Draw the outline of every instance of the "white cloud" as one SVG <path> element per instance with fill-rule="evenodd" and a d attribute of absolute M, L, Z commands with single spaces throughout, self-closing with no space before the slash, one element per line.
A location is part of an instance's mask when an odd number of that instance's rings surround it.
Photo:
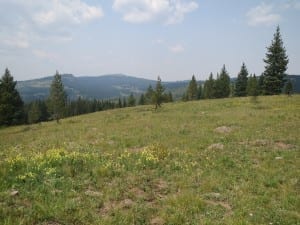
<path fill-rule="evenodd" d="M 261 4 L 249 10 L 247 14 L 246 14 L 248 21 L 248 25 L 252 26 L 267 25 L 273 25 L 277 23 L 281 20 L 281 18 L 280 14 L 274 12 L 274 6 L 269 4 L 261 3 Z"/>
<path fill-rule="evenodd" d="M 38 12 L 34 13 L 33 20 L 37 23 L 41 25 L 46 25 L 54 23 L 71 23 L 78 24 L 84 22 L 93 20 L 99 18 L 103 17 L 103 12 L 101 7 L 91 6 L 84 2 L 80 0 L 42 0 L 41 8 Z"/>
<path fill-rule="evenodd" d="M 198 8 L 198 4 L 194 1 L 174 0 L 114 0 L 113 7 L 114 10 L 121 13 L 123 16 L 123 20 L 132 23 L 141 23 L 159 20 L 163 21 L 166 24 L 175 24 L 183 21 L 185 14 L 186 14 L 195 10 Z"/>
<path fill-rule="evenodd" d="M 91 5 L 81 0 L 4 0 L 0 0 L 0 47 L 3 46 L 19 48 L 29 48 L 36 41 L 49 41 L 51 40 L 55 42 L 62 41 L 68 41 L 72 40 L 71 33 L 72 26 L 77 25 L 101 18 L 103 14 L 102 8 L 99 6 Z"/>
<path fill-rule="evenodd" d="M 174 53 L 180 53 L 184 51 L 185 49 L 181 44 L 177 44 L 173 46 L 171 46 L 170 45 L 169 50 Z"/>

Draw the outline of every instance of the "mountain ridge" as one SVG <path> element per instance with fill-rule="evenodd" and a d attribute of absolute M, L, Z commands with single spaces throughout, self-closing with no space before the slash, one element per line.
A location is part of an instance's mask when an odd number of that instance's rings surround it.
<path fill-rule="evenodd" d="M 132 93 L 135 95 L 139 95 L 145 92 L 150 84 L 153 88 L 157 81 L 144 78 L 140 78 L 120 73 L 121 74 L 107 74 L 99 76 L 75 76 L 72 74 L 62 74 L 62 80 L 69 99 L 74 100 L 80 97 L 88 99 L 110 99 L 126 97 Z M 17 82 L 17 88 L 22 98 L 26 102 L 41 99 L 46 99 L 49 94 L 49 90 L 53 77 L 52 75 L 40 78 L 27 80 Z M 185 80 L 181 81 L 172 81 L 162 82 L 168 92 L 172 92 L 174 98 L 177 99 L 181 97 L 186 90 L 189 80 Z M 300 93 L 300 75 L 289 75 L 288 78 L 291 79 L 296 93 Z M 198 83 L 202 83 L 205 81 L 198 81 Z M 232 78 L 233 82 L 236 78 Z"/>

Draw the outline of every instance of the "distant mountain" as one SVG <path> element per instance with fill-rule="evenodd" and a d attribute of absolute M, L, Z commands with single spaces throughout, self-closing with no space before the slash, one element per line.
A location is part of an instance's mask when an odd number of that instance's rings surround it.
<path fill-rule="evenodd" d="M 122 97 L 126 97 L 132 93 L 138 95 L 146 91 L 149 86 L 155 87 L 156 81 L 119 74 L 96 76 L 98 77 L 84 76 L 76 77 L 70 74 L 62 74 L 62 80 L 69 99 L 73 100 L 79 97 L 90 99 L 109 99 Z M 25 102 L 29 102 L 36 99 L 46 99 L 49 94 L 49 88 L 53 78 L 53 76 L 43 78 L 17 82 L 17 88 Z M 167 91 L 172 91 L 175 96 L 181 96 L 186 88 L 188 81 L 180 81 L 178 82 L 163 82 L 164 85 Z"/>
<path fill-rule="evenodd" d="M 98 76 L 94 77 L 90 76 L 82 76 L 76 77 L 71 74 L 65 74 L 61 76 L 69 99 L 73 100 L 79 97 L 90 99 L 110 99 L 122 97 L 126 97 L 132 93 L 138 95 L 146 91 L 149 86 L 155 87 L 156 81 L 121 74 L 117 74 Z M 49 94 L 49 88 L 53 78 L 53 76 L 43 78 L 17 82 L 17 88 L 25 102 L 29 102 L 36 99 L 46 99 Z M 163 82 L 163 84 L 166 88 L 166 91 L 171 91 L 175 99 L 181 98 L 188 85 L 189 81 L 179 81 L 175 82 Z M 288 78 L 292 80 L 295 93 L 300 93 L 300 75 L 289 75 Z M 232 77 L 232 81 L 236 80 Z M 203 81 L 199 81 L 199 83 L 203 83 Z"/>

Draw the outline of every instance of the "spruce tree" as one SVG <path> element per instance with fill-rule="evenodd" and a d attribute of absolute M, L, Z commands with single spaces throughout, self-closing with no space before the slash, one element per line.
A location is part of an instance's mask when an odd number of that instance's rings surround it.
<path fill-rule="evenodd" d="M 204 98 L 209 99 L 214 98 L 215 94 L 214 91 L 215 93 L 214 87 L 215 79 L 214 81 L 213 75 L 214 74 L 210 73 L 209 79 L 205 81 L 204 86 L 204 91 L 203 89 L 204 94 Z"/>
<path fill-rule="evenodd" d="M 247 85 L 248 75 L 248 71 L 246 67 L 245 63 L 243 63 L 240 71 L 237 78 L 234 91 L 234 96 L 238 96 L 238 97 L 242 96 L 246 96 L 247 94 Z"/>
<path fill-rule="evenodd" d="M 164 99 L 163 98 L 164 91 L 165 89 L 161 82 L 161 78 L 158 75 L 158 77 L 155 89 L 153 95 L 153 102 L 155 106 L 155 110 L 156 109 L 159 107 L 161 107 L 161 105 Z"/>
<path fill-rule="evenodd" d="M 265 64 L 265 70 L 263 74 L 264 76 L 264 93 L 268 95 L 280 94 L 281 93 L 284 86 L 286 75 L 287 66 L 289 61 L 286 51 L 283 45 L 283 42 L 281 37 L 280 30 L 279 26 L 278 26 L 274 35 L 274 37 L 271 44 L 267 49 L 266 57 L 264 60 Z"/>
<path fill-rule="evenodd" d="M 5 125 L 3 126 L 15 125 L 20 124 L 24 122 L 24 110 L 23 106 L 24 104 L 21 98 L 19 93 L 16 88 L 16 80 L 15 82 L 12 75 L 11 77 L 10 71 L 6 68 L 5 72 L 1 79 L 0 80 L 0 126 Z"/>
<path fill-rule="evenodd" d="M 56 120 L 57 122 L 58 123 L 60 119 L 64 117 L 66 106 L 67 96 L 64 90 L 64 86 L 61 79 L 61 75 L 57 72 L 56 73 L 54 76 L 52 83 L 50 87 L 50 93 L 48 101 L 49 105 L 50 112 L 52 116 L 52 118 Z"/>
<path fill-rule="evenodd" d="M 187 92 L 187 96 L 188 100 L 196 100 L 197 98 L 197 82 L 195 77 L 193 74 L 192 79 L 189 84 Z"/>
<path fill-rule="evenodd" d="M 215 82 L 215 92 L 214 97 L 217 98 L 222 98 L 229 97 L 230 93 L 230 78 L 228 73 L 226 70 L 225 64 L 224 66 L 223 64 L 220 75 L 217 75 L 217 78 Z"/>

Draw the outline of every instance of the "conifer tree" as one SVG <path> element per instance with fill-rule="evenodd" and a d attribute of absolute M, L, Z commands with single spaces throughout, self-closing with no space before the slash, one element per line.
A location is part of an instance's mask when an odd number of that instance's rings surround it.
<path fill-rule="evenodd" d="M 157 84 L 156 82 L 156 87 L 153 94 L 153 102 L 155 106 L 155 110 L 156 109 L 159 107 L 161 107 L 161 105 L 164 99 L 163 98 L 163 94 L 165 89 L 161 82 L 161 79 L 158 75 Z"/>
<path fill-rule="evenodd" d="M 13 78 L 10 73 L 10 71 L 6 68 L 5 72 L 1 79 L 0 80 L 0 126 L 4 125 L 6 126 L 20 124 L 24 122 L 24 113 L 23 102 L 16 88 L 16 84 L 17 82 L 13 80 Z"/>
<path fill-rule="evenodd" d="M 50 93 L 48 101 L 49 105 L 50 112 L 52 116 L 52 118 L 56 120 L 57 122 L 57 124 L 62 117 L 63 119 L 63 117 L 65 113 L 66 107 L 67 96 L 64 90 L 64 86 L 61 79 L 61 75 L 57 71 L 55 75 L 54 76 L 52 83 L 50 87 Z"/>
<path fill-rule="evenodd" d="M 283 45 L 283 42 L 281 37 L 280 30 L 279 26 L 278 25 L 271 44 L 267 49 L 266 57 L 264 60 L 265 64 L 265 70 L 263 74 L 264 76 L 264 92 L 266 95 L 270 95 L 279 94 L 281 93 L 284 86 L 286 75 L 287 66 L 289 61 L 286 51 Z"/>
<path fill-rule="evenodd" d="M 230 78 L 226 70 L 225 66 L 224 64 L 222 68 L 220 74 L 217 74 L 217 77 L 213 84 L 213 97 L 216 98 L 222 98 L 229 97 L 231 89 L 230 84 Z"/>
<path fill-rule="evenodd" d="M 243 63 L 240 71 L 237 78 L 234 91 L 234 96 L 238 96 L 238 97 L 242 96 L 246 96 L 247 94 L 247 85 L 248 75 L 248 71 L 246 67 L 245 63 Z"/>
<path fill-rule="evenodd" d="M 218 93 L 216 97 L 219 98 L 229 97 L 230 93 L 230 78 L 228 72 L 226 70 L 225 65 L 222 66 L 221 72 L 218 78 L 217 79 L 217 93 Z"/>
<path fill-rule="evenodd" d="M 197 98 L 197 90 L 198 92 L 197 86 L 197 82 L 195 77 L 193 74 L 192 79 L 189 84 L 187 92 L 187 99 L 190 100 L 196 100 Z"/>
<path fill-rule="evenodd" d="M 214 98 L 215 94 L 214 91 L 215 93 L 214 87 L 215 79 L 214 81 L 213 75 L 214 74 L 210 73 L 209 79 L 205 81 L 204 86 L 204 91 L 203 89 L 204 94 L 204 98 L 205 98 L 209 99 Z"/>

